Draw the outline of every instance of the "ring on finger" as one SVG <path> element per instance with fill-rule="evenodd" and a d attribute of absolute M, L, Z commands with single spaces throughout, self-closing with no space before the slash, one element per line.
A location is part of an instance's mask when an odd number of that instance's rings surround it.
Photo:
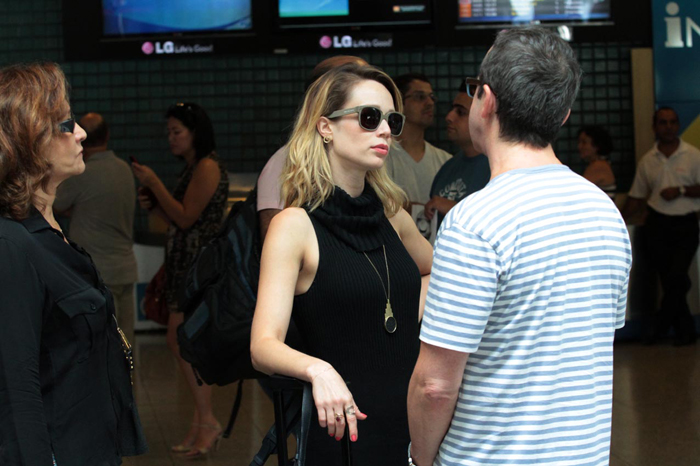
<path fill-rule="evenodd" d="M 351 405 L 347 407 L 346 406 L 345 411 L 348 416 L 355 416 L 356 414 L 355 409 L 353 405 Z"/>
<path fill-rule="evenodd" d="M 343 413 L 337 413 L 334 408 L 333 411 L 333 412 L 335 419 L 336 422 L 342 422 L 343 418 L 344 418 L 342 414 Z"/>

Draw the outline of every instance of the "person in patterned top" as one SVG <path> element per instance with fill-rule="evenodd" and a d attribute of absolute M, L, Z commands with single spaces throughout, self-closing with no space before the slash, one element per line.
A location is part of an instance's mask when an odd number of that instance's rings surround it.
<path fill-rule="evenodd" d="M 182 359 L 179 352 L 176 329 L 183 322 L 184 316 L 178 306 L 177 294 L 186 273 L 200 251 L 218 232 L 223 218 L 229 189 L 228 174 L 216 154 L 213 127 L 210 119 L 202 107 L 193 103 L 179 103 L 170 107 L 166 112 L 168 140 L 172 154 L 187 162 L 172 194 L 151 168 L 134 162 L 131 167 L 141 186 L 139 190 L 139 201 L 142 208 L 148 209 L 169 223 L 165 262 L 166 278 L 165 296 L 167 305 L 171 312 L 168 323 L 167 340 L 169 347 L 177 359 L 195 399 L 195 409 L 191 427 L 181 443 L 172 447 L 173 452 L 182 453 L 191 458 L 205 456 L 221 437 L 222 429 L 212 411 L 210 385 L 197 385 L 191 365 Z"/>

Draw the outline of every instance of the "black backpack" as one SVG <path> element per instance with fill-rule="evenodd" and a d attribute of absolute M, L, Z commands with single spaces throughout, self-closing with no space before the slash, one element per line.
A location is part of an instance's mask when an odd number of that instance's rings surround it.
<path fill-rule="evenodd" d="M 229 438 L 241 404 L 243 380 L 267 377 L 253 368 L 250 353 L 250 337 L 253 315 L 255 310 L 260 269 L 261 246 L 258 215 L 256 207 L 257 189 L 253 189 L 245 200 L 234 204 L 216 237 L 202 249 L 188 272 L 182 288 L 179 303 L 185 314 L 183 323 L 176 329 L 181 356 L 192 365 L 198 383 L 223 386 L 239 380 L 238 389 L 228 424 L 224 432 L 224 437 Z M 292 320 L 289 327 L 286 343 L 298 350 L 304 345 Z M 262 454 L 264 447 L 258 456 L 268 458 Z M 293 406 L 298 412 L 301 406 Z"/>
<path fill-rule="evenodd" d="M 265 376 L 253 369 L 250 354 L 250 334 L 253 315 L 255 308 L 260 266 L 261 244 L 259 234 L 259 223 L 256 208 L 257 191 L 253 188 L 246 200 L 234 204 L 219 233 L 209 244 L 202 249 L 188 273 L 181 292 L 180 307 L 185 313 L 184 323 L 177 330 L 181 356 L 192 365 L 198 378 L 210 385 L 226 385 L 238 380 L 257 378 Z"/>

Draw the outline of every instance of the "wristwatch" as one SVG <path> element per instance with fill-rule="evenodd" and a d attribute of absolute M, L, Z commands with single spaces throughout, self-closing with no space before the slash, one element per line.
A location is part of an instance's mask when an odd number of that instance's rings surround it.
<path fill-rule="evenodd" d="M 680 196 L 684 196 L 686 192 L 686 190 L 685 186 L 680 186 L 679 188 Z"/>

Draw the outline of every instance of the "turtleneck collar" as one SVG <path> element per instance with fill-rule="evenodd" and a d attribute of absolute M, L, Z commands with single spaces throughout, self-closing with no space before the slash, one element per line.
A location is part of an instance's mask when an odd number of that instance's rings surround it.
<path fill-rule="evenodd" d="M 340 187 L 336 186 L 332 196 L 321 206 L 308 214 L 313 217 L 334 235 L 358 252 L 373 250 L 386 243 L 386 229 L 379 228 L 385 218 L 383 204 L 369 183 L 365 183 L 365 187 L 361 195 L 355 198 L 352 197 Z"/>

